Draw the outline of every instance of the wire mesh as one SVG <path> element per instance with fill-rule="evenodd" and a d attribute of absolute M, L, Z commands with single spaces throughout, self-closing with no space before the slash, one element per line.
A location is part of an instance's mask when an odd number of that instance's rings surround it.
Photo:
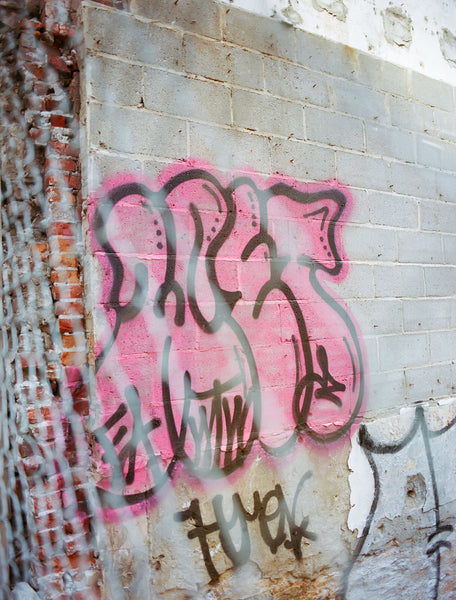
<path fill-rule="evenodd" d="M 94 541 L 91 523 L 93 515 L 90 487 L 86 477 L 88 461 L 86 437 L 78 415 L 73 410 L 71 396 L 59 358 L 63 349 L 55 315 L 49 276 L 46 232 L 49 222 L 41 169 L 28 134 L 25 112 L 33 91 L 26 74 L 18 45 L 20 23 L 27 14 L 26 3 L 2 1 L 0 5 L 0 171 L 1 240 L 0 251 L 2 285 L 0 295 L 0 598 L 73 598 L 77 590 L 85 590 L 85 598 L 96 598 L 96 593 L 90 585 L 94 561 Z"/>

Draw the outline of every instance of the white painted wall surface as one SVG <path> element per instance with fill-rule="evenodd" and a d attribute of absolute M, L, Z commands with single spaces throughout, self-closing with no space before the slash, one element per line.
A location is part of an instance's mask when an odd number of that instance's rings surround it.
<path fill-rule="evenodd" d="M 227 4 L 292 23 L 297 27 L 335 41 L 372 54 L 380 58 L 423 73 L 434 78 L 456 84 L 456 0 L 251 0 L 221 0 Z M 403 14 L 403 18 L 396 18 L 395 13 Z M 388 14 L 392 17 L 388 26 Z M 407 32 L 407 21 L 410 28 Z"/>

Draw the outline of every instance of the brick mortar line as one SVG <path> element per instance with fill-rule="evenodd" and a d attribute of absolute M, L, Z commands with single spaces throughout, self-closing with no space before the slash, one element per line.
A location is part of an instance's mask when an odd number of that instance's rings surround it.
<path fill-rule="evenodd" d="M 106 12 L 116 14 L 124 14 L 133 19 L 139 22 L 153 24 L 160 28 L 193 36 L 243 50 L 289 64 L 293 64 L 308 70 L 365 87 L 368 89 L 396 96 L 400 98 L 412 98 L 419 106 L 426 106 L 440 110 L 446 110 L 426 103 L 413 94 L 413 80 L 410 81 L 407 97 L 374 87 L 370 84 L 365 83 L 356 78 L 345 77 L 333 74 L 329 72 L 316 69 L 311 69 L 304 64 L 292 59 L 262 52 L 250 47 L 241 45 L 228 40 L 224 39 L 223 34 L 224 25 L 222 16 L 221 22 L 222 28 L 222 38 L 217 38 L 209 36 L 205 36 L 201 33 L 193 32 L 183 27 L 175 26 L 130 12 L 126 12 L 119 9 L 103 5 L 91 0 L 85 0 L 83 5 L 89 8 L 104 10 Z M 439 83 L 453 90 L 453 97 L 454 109 L 456 109 L 456 87 L 444 81 L 438 79 L 434 79 L 411 69 L 373 57 L 369 54 L 355 49 L 357 53 L 364 55 L 373 60 L 378 60 L 378 63 L 386 62 L 392 64 L 410 77 L 415 73 L 425 78 L 430 81 Z M 295 47 L 297 43 L 296 36 L 296 32 L 303 31 L 309 35 L 321 40 L 325 39 L 324 37 L 314 34 L 306 32 L 296 27 L 292 26 Z M 251 15 L 254 19 L 256 15 L 246 11 L 241 11 Z M 225 5 L 217 3 L 222 9 Z M 340 43 L 332 42 L 337 45 L 342 46 Z"/>

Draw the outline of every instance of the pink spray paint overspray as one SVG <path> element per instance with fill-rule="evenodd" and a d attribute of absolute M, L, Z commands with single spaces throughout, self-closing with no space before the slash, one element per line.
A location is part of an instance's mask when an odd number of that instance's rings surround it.
<path fill-rule="evenodd" d="M 260 451 L 278 460 L 292 452 L 298 442 L 307 442 L 312 446 L 336 442 L 353 432 L 360 419 L 365 393 L 365 370 L 361 338 L 347 308 L 324 283 L 344 279 L 348 266 L 341 249 L 341 226 L 349 211 L 350 196 L 337 182 L 307 185 L 279 175 L 265 181 L 250 172 L 223 177 L 202 163 L 186 162 L 165 170 L 156 181 L 124 174 L 111 180 L 90 200 L 89 213 L 93 247 L 101 269 L 101 291 L 97 301 L 98 321 L 95 344 L 98 395 L 100 403 L 99 427 L 94 431 L 99 447 L 100 496 L 107 509 L 144 506 L 177 471 L 179 464 L 198 480 L 223 478 L 239 470 L 253 453 Z"/>

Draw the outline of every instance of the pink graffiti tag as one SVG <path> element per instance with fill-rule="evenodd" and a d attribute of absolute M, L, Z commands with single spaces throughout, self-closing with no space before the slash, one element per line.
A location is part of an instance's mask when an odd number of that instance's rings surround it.
<path fill-rule="evenodd" d="M 156 182 L 126 175 L 110 181 L 91 199 L 89 210 L 93 246 L 100 266 L 101 290 L 96 317 L 97 384 L 100 401 L 99 427 L 95 431 L 100 453 L 100 493 L 107 507 L 139 504 L 155 495 L 180 464 L 199 479 L 224 477 L 242 467 L 254 446 L 275 458 L 289 454 L 300 440 L 319 444 L 334 442 L 352 431 L 362 408 L 365 385 L 361 344 L 357 329 L 346 308 L 325 285 L 325 281 L 340 281 L 346 274 L 348 263 L 342 257 L 340 240 L 341 216 L 348 211 L 349 195 L 335 182 L 318 186 L 302 184 L 280 176 L 264 181 L 254 175 L 234 175 L 224 180 L 209 168 L 182 163 L 163 173 Z"/>

